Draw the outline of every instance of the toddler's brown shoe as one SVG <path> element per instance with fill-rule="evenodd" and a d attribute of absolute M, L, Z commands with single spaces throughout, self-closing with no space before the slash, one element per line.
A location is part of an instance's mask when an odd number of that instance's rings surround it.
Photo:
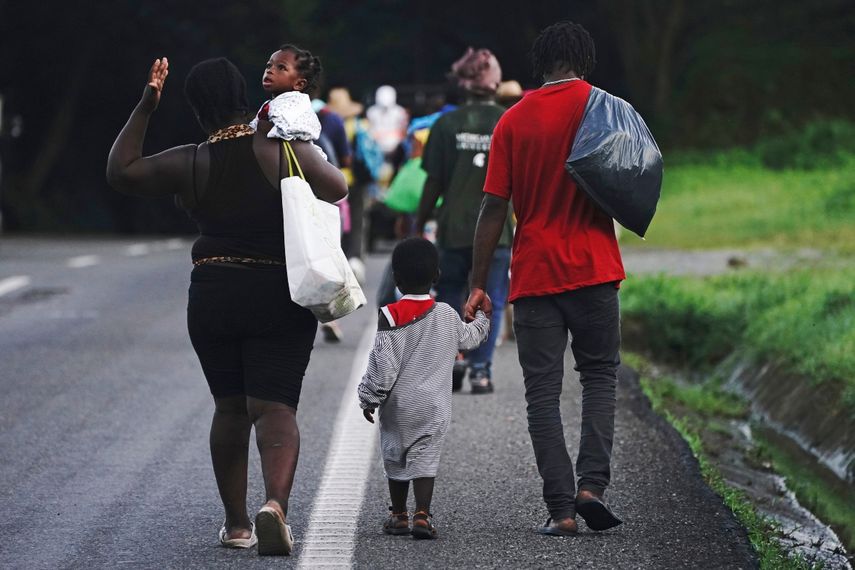
<path fill-rule="evenodd" d="M 400 513 L 394 513 L 391 505 L 389 508 L 390 514 L 389 516 L 383 525 L 383 533 L 390 535 L 403 535 L 410 534 L 409 517 L 409 513 L 405 511 Z"/>
<path fill-rule="evenodd" d="M 413 517 L 413 523 L 412 534 L 414 539 L 437 539 L 437 532 L 435 528 L 431 523 L 432 515 L 426 511 L 422 510 L 416 512 Z"/>

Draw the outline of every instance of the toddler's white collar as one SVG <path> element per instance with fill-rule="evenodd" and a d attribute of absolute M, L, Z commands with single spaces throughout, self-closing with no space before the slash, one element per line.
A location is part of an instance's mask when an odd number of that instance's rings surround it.
<path fill-rule="evenodd" d="M 431 300 L 431 296 L 429 294 L 417 295 L 408 294 L 403 296 L 402 296 L 401 300 L 405 300 L 422 301 Z"/>

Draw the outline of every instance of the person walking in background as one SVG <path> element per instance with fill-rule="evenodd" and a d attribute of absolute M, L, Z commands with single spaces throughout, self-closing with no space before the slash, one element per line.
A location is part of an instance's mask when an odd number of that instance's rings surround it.
<path fill-rule="evenodd" d="M 422 167 L 429 175 L 424 186 L 414 230 L 421 233 L 439 198 L 444 198 L 438 215 L 437 242 L 440 249 L 441 274 L 436 288 L 438 301 L 447 303 L 461 313 L 472 266 L 472 245 L 487 169 L 492 133 L 504 110 L 493 100 L 501 79 L 501 69 L 496 58 L 488 49 L 469 50 L 452 66 L 450 76 L 466 94 L 466 104 L 439 117 L 433 125 L 422 155 Z M 486 287 L 493 302 L 490 336 L 486 342 L 468 355 L 472 394 L 492 393 L 491 363 L 497 337 L 501 326 L 504 303 L 508 290 L 508 272 L 513 231 L 510 215 L 506 215 L 497 247 L 494 251 Z"/>
<path fill-rule="evenodd" d="M 604 501 L 604 493 L 610 481 L 620 335 L 618 288 L 625 275 L 611 218 L 580 190 L 563 167 L 584 113 L 591 86 L 585 80 L 595 68 L 595 48 L 592 38 L 582 26 L 566 21 L 546 27 L 535 40 L 532 50 L 534 76 L 545 83 L 509 109 L 498 123 L 493 138 L 482 207 L 475 237 L 472 289 L 464 311 L 471 316 L 480 308 L 489 309 L 488 280 L 494 250 L 501 241 L 510 200 L 517 218 L 513 252 L 510 291 L 519 359 L 524 375 L 529 431 L 543 485 L 543 494 L 550 517 L 539 532 L 554 535 L 573 534 L 577 529 L 575 514 L 581 515 L 592 530 L 605 530 L 621 523 Z M 577 462 L 578 494 L 572 464 L 565 441 L 560 408 L 568 330 L 572 336 L 571 347 L 582 386 L 581 433 Z"/>
<path fill-rule="evenodd" d="M 107 183 L 123 193 L 149 197 L 175 195 L 199 227 L 200 235 L 192 247 L 193 266 L 187 311 L 189 334 L 216 404 L 209 437 L 213 468 L 226 516 L 218 537 L 224 547 L 247 548 L 258 542 L 258 554 L 289 554 L 294 541 L 287 520 L 288 502 L 298 458 L 300 438 L 296 415 L 303 381 L 317 331 L 317 321 L 309 310 L 295 304 L 290 298 L 286 276 L 282 209 L 279 188 L 283 161 L 283 141 L 266 136 L 274 125 L 263 119 L 257 122 L 257 131 L 246 123 L 249 108 L 244 77 L 225 57 L 203 61 L 192 68 L 185 79 L 185 96 L 207 137 L 206 142 L 175 147 L 155 155 L 141 156 L 149 119 L 158 106 L 168 72 L 168 62 L 165 58 L 154 61 L 143 96 L 110 150 L 107 167 Z M 299 140 L 290 142 L 310 186 L 319 198 L 332 203 L 346 196 L 344 177 L 311 146 L 312 133 L 291 128 L 285 134 Z M 267 499 L 251 525 L 246 506 L 249 437 L 254 426 Z"/>
<path fill-rule="evenodd" d="M 370 135 L 377 143 L 385 158 L 384 172 L 380 175 L 380 182 L 385 187 L 394 176 L 403 159 L 401 145 L 404 140 L 409 119 L 409 114 L 405 108 L 397 104 L 397 93 L 394 87 L 387 85 L 382 85 L 375 91 L 375 104 L 368 108 L 366 116 L 368 120 Z"/>
<path fill-rule="evenodd" d="M 442 444 L 451 421 L 451 370 L 458 350 L 475 348 L 486 339 L 490 323 L 484 312 L 478 311 L 472 323 L 463 323 L 456 310 L 443 303 L 435 303 L 429 293 L 438 276 L 438 255 L 434 245 L 423 238 L 408 238 L 398 244 L 392 253 L 392 268 L 396 285 L 404 295 L 401 300 L 381 308 L 376 336 L 366 373 L 358 387 L 359 404 L 367 421 L 374 423 L 373 412 L 379 408 L 381 451 L 391 499 L 390 514 L 383 526 L 384 533 L 394 535 L 409 534 L 418 539 L 432 539 L 437 537 L 430 510 Z M 416 504 L 411 531 L 407 507 L 407 500 L 411 480 Z"/>
<path fill-rule="evenodd" d="M 457 108 L 454 97 L 458 87 L 454 86 L 446 90 L 448 95 L 443 97 L 441 105 L 436 111 L 427 115 L 413 118 L 408 128 L 405 145 L 408 149 L 409 159 L 398 171 L 384 197 L 382 204 L 375 204 L 374 209 L 381 208 L 395 216 L 394 229 L 396 241 L 412 236 L 416 215 L 427 175 L 422 168 L 422 154 L 432 126 L 440 116 Z M 390 262 L 384 270 L 377 296 L 378 306 L 394 302 L 400 295 L 395 286 Z M 421 236 L 435 243 L 435 232 L 426 229 Z M 456 389 L 460 389 L 455 380 Z"/>
<path fill-rule="evenodd" d="M 346 133 L 343 119 L 336 113 L 329 109 L 323 100 L 317 98 L 312 100 L 312 106 L 318 117 L 321 127 L 321 137 L 325 139 L 331 149 L 325 151 L 329 157 L 334 155 L 335 159 L 334 165 L 343 171 L 350 168 L 352 161 L 352 153 Z M 352 230 L 352 224 L 349 198 L 345 198 L 336 203 L 340 211 L 342 230 L 342 241 L 346 242 Z M 326 342 L 337 343 L 343 339 L 343 332 L 336 321 L 321 324 L 321 329 Z M 364 271 L 362 277 L 364 283 Z"/>
<path fill-rule="evenodd" d="M 312 105 L 318 117 L 321 127 L 321 132 L 328 140 L 335 153 L 339 169 L 350 168 L 352 164 L 352 151 L 349 144 L 346 133 L 343 118 L 335 112 L 330 109 L 326 102 L 318 98 L 312 99 Z"/>
<path fill-rule="evenodd" d="M 345 166 L 342 170 L 349 188 L 348 200 L 351 214 L 351 231 L 343 239 L 343 249 L 358 280 L 364 283 L 365 275 L 365 266 L 363 261 L 364 239 L 365 202 L 369 193 L 369 187 L 377 182 L 383 161 L 382 153 L 368 134 L 368 124 L 366 119 L 360 117 L 364 109 L 363 105 L 352 100 L 350 93 L 346 87 L 333 87 L 328 94 L 327 108 L 339 115 L 343 119 L 345 132 L 352 153 L 349 167 Z"/>

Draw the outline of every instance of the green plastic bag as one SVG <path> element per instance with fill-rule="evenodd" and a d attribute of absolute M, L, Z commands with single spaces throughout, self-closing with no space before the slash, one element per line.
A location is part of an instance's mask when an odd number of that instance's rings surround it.
<path fill-rule="evenodd" d="M 424 184 L 427 178 L 427 173 L 421 168 L 422 158 L 416 157 L 408 160 L 399 170 L 392 182 L 386 194 L 384 202 L 389 208 L 402 213 L 416 213 L 418 208 Z"/>

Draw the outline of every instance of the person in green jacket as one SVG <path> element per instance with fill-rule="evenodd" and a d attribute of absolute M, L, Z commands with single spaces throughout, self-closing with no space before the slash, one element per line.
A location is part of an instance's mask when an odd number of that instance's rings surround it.
<path fill-rule="evenodd" d="M 440 265 L 441 275 L 436 287 L 438 301 L 447 303 L 461 312 L 468 291 L 468 279 L 472 266 L 472 245 L 482 197 L 493 130 L 505 109 L 495 102 L 495 94 L 501 80 L 501 69 L 498 61 L 488 49 L 470 49 L 452 66 L 450 76 L 466 95 L 466 102 L 457 109 L 441 116 L 432 127 L 422 158 L 422 167 L 427 174 L 414 230 L 421 234 L 439 199 L 444 198 L 437 216 L 437 245 L 440 251 Z M 485 343 L 468 354 L 472 394 L 492 393 L 491 362 L 508 292 L 510 253 L 513 232 L 511 215 L 509 215 L 491 265 L 488 293 L 493 302 L 490 336 Z"/>

